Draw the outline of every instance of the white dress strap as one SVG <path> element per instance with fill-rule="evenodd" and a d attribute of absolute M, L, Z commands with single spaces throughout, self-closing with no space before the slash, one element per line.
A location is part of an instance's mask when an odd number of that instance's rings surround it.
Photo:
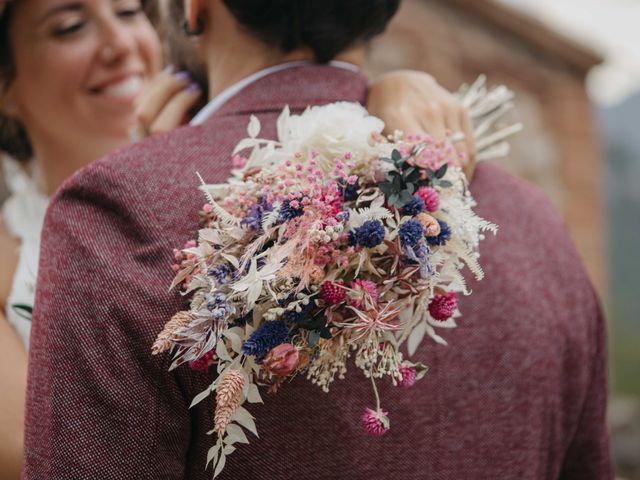
<path fill-rule="evenodd" d="M 31 329 L 30 311 L 34 303 L 40 243 L 40 236 L 49 199 L 39 191 L 35 182 L 17 162 L 5 156 L 1 159 L 4 175 L 10 194 L 2 206 L 2 216 L 9 233 L 20 240 L 19 257 L 6 307 L 6 317 L 19 334 L 24 344 L 28 347 L 30 327 Z"/>

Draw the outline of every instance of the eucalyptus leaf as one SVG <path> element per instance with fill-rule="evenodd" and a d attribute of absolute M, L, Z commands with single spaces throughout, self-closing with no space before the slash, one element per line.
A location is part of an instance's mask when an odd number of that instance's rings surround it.
<path fill-rule="evenodd" d="M 209 396 L 215 385 L 215 382 L 210 385 L 204 390 L 195 396 L 190 405 L 189 408 L 193 407 Z"/>
<path fill-rule="evenodd" d="M 235 442 L 248 444 L 249 442 L 244 432 L 240 426 L 232 423 L 227 426 L 226 431 L 228 435 L 235 437 Z"/>
<path fill-rule="evenodd" d="M 254 420 L 252 416 L 244 407 L 240 406 L 234 413 L 231 418 L 231 420 L 235 421 L 258 437 L 257 431 Z"/>
<path fill-rule="evenodd" d="M 251 403 L 263 403 L 263 401 L 259 392 L 258 386 L 252 383 L 250 385 L 249 383 L 249 388 L 247 397 L 247 401 Z"/>
<path fill-rule="evenodd" d="M 452 186 L 452 184 L 450 181 L 446 180 L 441 180 L 438 182 L 438 186 L 445 188 L 448 188 Z"/>
<path fill-rule="evenodd" d="M 214 479 L 221 473 L 225 465 L 226 461 L 226 457 L 223 452 L 220 456 L 218 463 L 216 466 L 213 478 Z"/>
<path fill-rule="evenodd" d="M 207 468 L 210 462 L 213 461 L 215 465 L 217 461 L 220 450 L 221 445 L 218 443 L 217 444 L 209 449 L 207 455 L 205 468 Z"/>
<path fill-rule="evenodd" d="M 435 173 L 435 177 L 439 179 L 443 178 L 446 173 L 448 168 L 448 164 L 446 163 L 444 163 Z"/>

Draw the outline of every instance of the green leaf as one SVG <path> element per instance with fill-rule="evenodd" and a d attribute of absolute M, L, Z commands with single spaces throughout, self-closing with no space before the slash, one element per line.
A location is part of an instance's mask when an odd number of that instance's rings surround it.
<path fill-rule="evenodd" d="M 382 424 L 384 428 L 388 430 L 390 427 L 390 421 L 388 417 L 386 416 L 380 416 L 379 419 Z"/>
<path fill-rule="evenodd" d="M 240 406 L 232 416 L 231 420 L 236 422 L 252 433 L 258 438 L 258 435 L 253 417 L 244 407 Z"/>
<path fill-rule="evenodd" d="M 392 153 L 391 157 L 394 162 L 397 162 L 401 160 L 402 158 L 402 156 L 399 150 L 395 149 L 392 152 Z"/>
<path fill-rule="evenodd" d="M 324 327 L 319 330 L 320 337 L 324 338 L 325 339 L 331 339 L 332 337 L 332 335 L 330 331 L 327 327 Z"/>
<path fill-rule="evenodd" d="M 317 345 L 320 338 L 320 334 L 319 332 L 314 330 L 309 333 L 308 338 L 308 342 L 309 346 L 313 348 Z"/>
<path fill-rule="evenodd" d="M 16 314 L 20 316 L 20 317 L 29 321 L 31 321 L 32 317 L 33 308 L 31 306 L 24 304 L 15 304 L 11 305 L 11 307 Z"/>
<path fill-rule="evenodd" d="M 448 188 L 452 186 L 452 184 L 450 181 L 446 180 L 441 180 L 439 181 L 438 182 L 438 186 L 445 188 Z"/>
<path fill-rule="evenodd" d="M 427 169 L 427 178 L 430 180 L 434 180 L 436 178 L 435 173 L 433 170 L 429 169 Z"/>
<path fill-rule="evenodd" d="M 398 208 L 402 207 L 403 204 L 400 202 L 400 198 L 398 194 L 394 193 L 388 197 L 388 203 L 392 206 Z"/>
<path fill-rule="evenodd" d="M 206 460 L 206 467 L 204 468 L 208 467 L 209 463 L 212 461 L 214 462 L 214 466 L 217 462 L 218 456 L 220 452 L 220 448 L 221 446 L 219 443 L 209 449 L 208 452 Z"/>
<path fill-rule="evenodd" d="M 248 444 L 249 442 L 244 432 L 240 426 L 232 423 L 226 426 L 227 437 L 231 437 L 232 441 L 227 442 L 225 438 L 225 443 L 228 445 L 235 443 L 241 443 Z"/>
<path fill-rule="evenodd" d="M 428 367 L 419 362 L 413 365 L 416 371 L 416 379 L 419 380 L 425 376 L 428 371 Z"/>
<path fill-rule="evenodd" d="M 195 396 L 191 403 L 190 408 L 194 407 L 196 405 L 209 396 L 214 387 L 215 383 L 215 382 L 210 385 L 204 390 Z"/>
<path fill-rule="evenodd" d="M 446 163 L 439 168 L 435 174 L 436 178 L 441 179 L 439 178 L 443 178 L 446 173 L 448 168 L 448 164 Z"/>
<path fill-rule="evenodd" d="M 213 478 L 214 479 L 220 474 L 224 467 L 226 462 L 226 457 L 223 452 L 220 456 L 217 466 L 216 466 Z"/>

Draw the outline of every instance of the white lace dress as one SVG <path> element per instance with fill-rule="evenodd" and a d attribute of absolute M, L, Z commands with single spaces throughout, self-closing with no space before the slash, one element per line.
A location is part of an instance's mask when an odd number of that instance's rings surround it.
<path fill-rule="evenodd" d="M 2 161 L 5 179 L 11 194 L 2 206 L 2 215 L 9 233 L 20 240 L 19 259 L 13 279 L 12 286 L 6 305 L 6 316 L 9 322 L 18 333 L 25 346 L 28 347 L 31 324 L 30 317 L 30 311 L 34 303 L 40 243 L 40 236 L 49 199 L 39 191 L 35 183 L 17 163 L 9 158 L 3 157 Z"/>

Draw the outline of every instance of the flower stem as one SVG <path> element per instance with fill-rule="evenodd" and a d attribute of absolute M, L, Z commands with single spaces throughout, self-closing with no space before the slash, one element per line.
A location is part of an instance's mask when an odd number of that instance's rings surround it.
<path fill-rule="evenodd" d="M 376 400 L 376 412 L 379 412 L 381 408 L 379 395 L 378 392 L 373 375 L 370 376 Z"/>

